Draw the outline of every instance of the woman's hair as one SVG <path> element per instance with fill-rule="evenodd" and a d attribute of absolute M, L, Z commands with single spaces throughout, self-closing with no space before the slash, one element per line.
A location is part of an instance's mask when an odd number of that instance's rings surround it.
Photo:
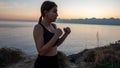
<path fill-rule="evenodd" d="M 41 12 L 41 15 L 39 19 L 39 22 L 38 23 L 40 24 L 42 20 L 42 17 L 46 16 L 45 15 L 44 11 L 46 10 L 47 11 L 51 10 L 52 8 L 56 6 L 57 8 L 57 6 L 54 2 L 50 1 L 44 1 L 42 5 L 41 6 L 41 10 L 40 8 Z"/>

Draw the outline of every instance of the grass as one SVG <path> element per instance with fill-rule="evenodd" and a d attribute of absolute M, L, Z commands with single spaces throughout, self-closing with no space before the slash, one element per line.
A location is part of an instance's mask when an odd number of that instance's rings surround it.
<path fill-rule="evenodd" d="M 96 67 L 97 68 L 120 68 L 120 63 L 112 63 L 112 64 L 108 62 L 101 62 L 103 63 L 99 63 Z"/>
<path fill-rule="evenodd" d="M 111 43 L 108 45 L 101 47 L 94 48 L 87 51 L 83 54 L 83 62 L 90 63 L 88 62 L 92 62 L 93 63 L 93 67 L 96 68 L 120 68 L 120 40 L 117 41 L 113 42 L 115 43 Z"/>
<path fill-rule="evenodd" d="M 62 51 L 58 51 L 58 61 L 60 68 L 65 68 L 70 66 L 66 63 L 70 63 L 67 61 L 69 61 L 66 55 L 66 53 L 65 55 Z"/>
<path fill-rule="evenodd" d="M 0 68 L 3 68 L 7 66 L 17 62 L 24 58 L 23 56 L 23 52 L 20 50 L 16 48 L 12 48 L 2 47 L 4 48 L 0 48 Z"/>

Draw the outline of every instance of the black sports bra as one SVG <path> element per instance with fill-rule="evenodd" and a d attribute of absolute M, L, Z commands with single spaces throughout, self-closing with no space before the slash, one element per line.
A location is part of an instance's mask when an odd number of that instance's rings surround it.
<path fill-rule="evenodd" d="M 55 34 L 51 32 L 45 28 L 43 24 L 40 23 L 40 24 L 43 28 L 44 32 L 43 34 L 44 40 L 44 44 L 48 43 L 52 38 L 54 35 Z M 55 46 L 58 42 L 59 38 L 54 45 L 52 46 Z M 54 24 L 51 25 L 55 28 Z"/>

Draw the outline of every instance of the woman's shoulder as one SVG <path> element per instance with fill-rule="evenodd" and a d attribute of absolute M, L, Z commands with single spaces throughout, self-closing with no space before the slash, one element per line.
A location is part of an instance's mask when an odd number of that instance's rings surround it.
<path fill-rule="evenodd" d="M 42 25 L 36 24 L 34 27 L 33 31 L 33 35 L 35 39 L 41 38 L 43 35 L 43 30 L 41 26 Z"/>
<path fill-rule="evenodd" d="M 42 26 L 40 24 L 36 24 L 34 27 L 34 29 L 42 29 Z"/>
<path fill-rule="evenodd" d="M 42 32 L 43 30 L 41 25 L 40 24 L 36 24 L 34 27 L 34 32 Z"/>

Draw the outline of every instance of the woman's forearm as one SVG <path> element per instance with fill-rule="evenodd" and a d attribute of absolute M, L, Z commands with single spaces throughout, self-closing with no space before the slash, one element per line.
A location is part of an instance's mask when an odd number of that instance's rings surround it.
<path fill-rule="evenodd" d="M 68 35 L 68 34 L 65 33 L 59 40 L 57 44 L 55 45 L 60 46 L 62 44 Z"/>
<path fill-rule="evenodd" d="M 53 46 L 56 42 L 59 37 L 59 36 L 55 34 L 49 42 L 43 46 L 41 50 L 43 50 L 41 51 L 45 53 L 44 54 L 48 52 Z"/>

